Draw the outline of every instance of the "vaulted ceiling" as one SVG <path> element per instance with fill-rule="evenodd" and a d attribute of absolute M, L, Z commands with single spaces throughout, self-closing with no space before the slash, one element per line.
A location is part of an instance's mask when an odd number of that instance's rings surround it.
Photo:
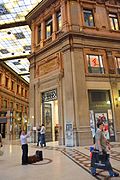
<path fill-rule="evenodd" d="M 26 81 L 29 82 L 29 75 L 30 77 L 29 70 L 29 62 L 27 58 L 28 56 L 31 52 L 31 31 L 25 20 L 25 16 L 39 3 L 43 0 L 0 0 L 0 62 L 4 63 L 5 64 L 14 71 Z"/>

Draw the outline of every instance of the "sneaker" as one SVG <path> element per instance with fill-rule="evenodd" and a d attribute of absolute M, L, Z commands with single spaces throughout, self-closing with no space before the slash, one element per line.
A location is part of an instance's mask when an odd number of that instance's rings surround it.
<path fill-rule="evenodd" d="M 92 173 L 91 172 L 92 176 L 96 176 L 96 173 Z"/>
<path fill-rule="evenodd" d="M 112 177 L 118 177 L 119 175 L 119 173 L 115 172 L 111 175 L 109 176 Z"/>

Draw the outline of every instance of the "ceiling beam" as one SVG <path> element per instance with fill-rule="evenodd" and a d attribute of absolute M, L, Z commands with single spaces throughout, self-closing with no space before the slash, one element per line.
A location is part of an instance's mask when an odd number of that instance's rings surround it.
<path fill-rule="evenodd" d="M 1 62 L 3 62 L 8 60 L 21 59 L 29 57 L 27 56 L 29 55 L 25 55 L 21 56 L 18 56 L 5 58 L 4 59 L 0 59 Z"/>
<path fill-rule="evenodd" d="M 28 25 L 26 21 L 19 21 L 21 22 L 17 22 L 6 24 L 0 25 L 0 30 L 9 28 L 23 26 Z"/>
<path fill-rule="evenodd" d="M 30 75 L 30 72 L 26 73 L 21 74 L 23 73 L 17 75 L 22 76 Z"/>

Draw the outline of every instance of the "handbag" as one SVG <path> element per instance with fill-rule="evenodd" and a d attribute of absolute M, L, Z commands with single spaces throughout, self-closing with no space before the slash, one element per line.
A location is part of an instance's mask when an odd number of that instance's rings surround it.
<path fill-rule="evenodd" d="M 95 167 L 95 168 L 107 170 L 106 163 L 104 163 L 108 160 L 109 156 L 106 152 L 103 152 L 102 156 L 98 150 L 93 150 L 95 151 L 92 151 L 91 166 L 91 167 Z"/>

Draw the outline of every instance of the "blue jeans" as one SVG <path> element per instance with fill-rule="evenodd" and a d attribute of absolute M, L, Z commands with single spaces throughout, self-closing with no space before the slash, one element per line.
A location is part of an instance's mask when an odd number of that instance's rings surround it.
<path fill-rule="evenodd" d="M 45 135 L 46 134 L 41 134 L 41 138 L 40 136 L 41 141 L 40 144 L 41 142 L 41 146 L 42 148 L 44 144 L 44 148 L 46 146 Z"/>

